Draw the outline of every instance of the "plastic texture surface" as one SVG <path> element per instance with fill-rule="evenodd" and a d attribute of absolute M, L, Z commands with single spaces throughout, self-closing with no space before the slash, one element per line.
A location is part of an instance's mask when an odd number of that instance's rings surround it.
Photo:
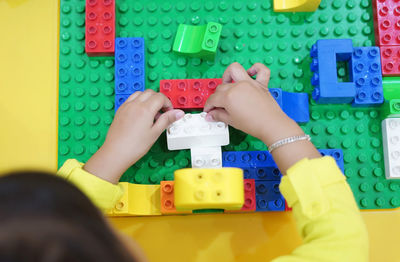
<path fill-rule="evenodd" d="M 356 91 L 356 95 L 353 102 L 353 106 L 373 106 L 377 105 L 382 104 L 384 100 L 382 82 L 381 62 L 380 57 L 380 52 L 379 47 L 355 47 L 354 49 L 352 61 L 353 67 L 353 76 L 355 84 Z"/>
<path fill-rule="evenodd" d="M 299 123 L 305 123 L 309 121 L 309 103 L 308 94 L 304 93 L 298 93 L 282 91 L 281 89 L 277 88 L 271 88 L 270 91 L 272 95 L 275 99 L 284 112 L 291 118 L 295 121 Z"/>
<path fill-rule="evenodd" d="M 161 187 L 160 192 L 160 200 L 161 212 L 163 215 L 168 214 L 189 214 L 192 212 L 188 211 L 177 211 L 174 202 L 174 181 L 161 181 L 160 186 Z"/>
<path fill-rule="evenodd" d="M 383 86 L 384 98 L 387 100 L 396 99 L 400 99 L 400 77 L 383 77 Z"/>
<path fill-rule="evenodd" d="M 86 40 L 85 47 L 86 52 L 88 56 L 110 56 L 114 54 L 115 42 L 115 0 L 86 0 L 86 7 L 85 26 L 86 30 L 85 39 Z"/>
<path fill-rule="evenodd" d="M 274 0 L 274 11 L 277 12 L 313 12 L 317 10 L 321 0 Z"/>
<path fill-rule="evenodd" d="M 183 210 L 210 209 L 237 210 L 241 209 L 244 203 L 244 194 L 243 171 L 238 168 L 199 169 L 186 168 L 188 169 L 175 170 L 174 189 L 175 205 L 178 211 Z"/>
<path fill-rule="evenodd" d="M 384 156 L 386 176 L 387 179 L 400 179 L 400 118 L 388 118 L 382 121 L 382 132 L 383 142 Z"/>
<path fill-rule="evenodd" d="M 173 51 L 179 54 L 182 54 L 194 57 L 200 57 L 206 59 L 214 59 L 215 55 L 217 51 L 218 44 L 222 29 L 222 25 L 218 23 L 214 22 L 209 22 L 204 25 L 195 25 L 179 24 L 173 45 Z"/>
<path fill-rule="evenodd" d="M 243 168 L 244 178 L 249 179 L 275 181 L 280 181 L 282 175 L 273 159 L 271 154 L 267 151 L 237 151 L 233 152 L 223 152 L 223 167 L 234 167 Z M 330 156 L 334 158 L 340 169 L 344 172 L 344 168 L 343 153 L 341 149 L 319 149 L 318 151 L 324 156 Z"/>
<path fill-rule="evenodd" d="M 304 13 L 286 14 L 273 12 L 272 1 L 232 2 L 224 1 L 216 3 L 209 1 L 173 2 L 156 0 L 149 2 L 134 2 L 121 0 L 116 3 L 116 37 L 144 37 L 146 45 L 146 87 L 158 91 L 160 79 L 181 79 L 216 78 L 221 76 L 228 65 L 235 61 L 240 62 L 246 69 L 256 62 L 262 62 L 271 69 L 270 88 L 280 88 L 284 91 L 311 93 L 313 88 L 310 84 L 311 77 L 309 52 L 311 47 L 318 39 L 351 38 L 354 46 L 370 46 L 374 44 L 372 6 L 370 1 L 329 1 L 323 0 L 315 13 Z M 62 0 L 60 8 L 60 31 L 58 165 L 62 165 L 66 159 L 75 158 L 84 163 L 101 145 L 114 115 L 114 58 L 87 57 L 84 48 L 84 36 L 85 6 L 83 1 L 73 0 Z M 310 99 L 310 121 L 301 125 L 305 132 L 311 135 L 313 143 L 319 148 L 342 148 L 346 176 L 361 209 L 391 208 L 399 206 L 400 181 L 389 181 L 385 179 L 381 134 L 382 108 L 354 108 L 348 104 L 320 105 Z M 144 184 L 158 184 L 164 180 L 174 180 L 174 170 L 191 166 L 190 150 L 168 151 L 166 144 L 166 136 L 162 135 L 148 153 L 122 176 L 121 181 Z M 223 25 L 218 49 L 214 61 L 178 56 L 171 51 L 178 24 L 202 25 L 214 20 Z M 266 150 L 266 146 L 260 141 L 230 127 L 230 144 L 222 148 L 223 151 L 245 151 Z"/>
<path fill-rule="evenodd" d="M 393 99 L 386 101 L 384 105 L 384 110 L 383 112 L 385 117 L 400 117 L 400 99 Z"/>
<path fill-rule="evenodd" d="M 182 118 L 170 125 L 167 130 L 167 144 L 169 150 L 176 150 L 189 149 L 195 147 L 206 147 L 223 146 L 229 144 L 229 134 L 228 125 L 222 122 L 210 122 L 205 119 L 206 113 L 203 112 L 199 114 L 187 114 Z"/>
<path fill-rule="evenodd" d="M 0 102 L 4 111 L 13 113 L 0 114 L 0 118 L 5 127 L 0 130 L 0 142 L 1 148 L 0 167 L 2 171 L 19 167 L 43 169 L 55 172 L 57 168 L 57 94 L 58 40 L 58 2 L 50 0 L 29 0 L 25 1 L 0 1 L 0 23 L 10 25 L 1 28 L 3 40 L 0 44 L 2 62 L 0 67 L 2 94 Z M 116 230 L 135 240 L 142 247 L 150 261 L 165 261 L 165 253 L 173 261 L 192 261 L 217 260 L 221 262 L 235 261 L 240 262 L 271 260 L 280 255 L 288 254 L 301 243 L 292 214 L 288 212 L 256 212 L 258 213 L 193 216 L 128 217 L 114 217 L 109 219 Z M 397 251 L 400 240 L 400 209 L 390 210 L 364 210 L 361 214 L 369 232 L 371 261 L 391 261 L 399 255 Z M 347 8 L 344 2 L 334 5 L 323 1 L 320 6 L 326 9 L 317 10 L 316 17 L 331 12 L 338 12 L 332 7 Z M 362 2 L 353 6 L 352 12 L 358 15 L 367 2 Z M 348 15 L 347 10 L 343 12 L 344 27 L 361 22 L 344 19 Z M 359 165 L 353 162 L 346 162 L 346 167 L 358 170 Z M 74 2 L 74 8 L 84 7 L 84 2 Z M 371 8 L 368 7 L 360 17 L 364 20 Z M 71 7 L 69 3 L 62 1 L 61 9 Z M 24 57 L 24 63 L 15 59 L 16 55 Z M 20 77 L 20 70 L 15 70 L 17 67 L 24 71 L 24 77 Z M 176 156 L 170 152 L 166 154 L 173 160 Z M 244 227 L 236 226 L 244 223 L 253 225 Z M 363 37 L 360 30 L 354 38 Z M 86 155 L 77 155 L 81 160 L 85 160 Z M 376 164 L 372 163 L 366 168 L 375 168 Z M 271 72 L 276 77 L 270 81 L 275 83 L 277 73 Z M 320 133 L 319 143 L 325 142 Z M 364 178 L 372 185 L 370 176 Z M 104 86 L 115 88 L 113 83 Z M 30 136 L 25 136 L 28 126 Z M 77 9 L 71 8 L 71 16 Z M 84 28 L 80 27 L 80 34 L 84 33 Z M 242 146 L 236 150 L 248 150 Z M 185 158 L 188 153 L 177 156 Z M 126 175 L 124 179 L 135 179 Z M 29 42 L 29 45 L 15 44 Z M 18 96 L 17 100 L 8 98 Z M 351 6 L 352 1 L 345 1 Z M 82 132 L 87 132 L 84 125 Z M 81 49 L 85 43 L 81 41 Z M 36 65 L 41 60 L 40 67 Z M 371 125 L 375 120 L 369 120 Z M 380 176 L 375 179 L 380 182 Z M 111 95 L 110 102 L 114 99 Z M 165 170 L 171 169 L 166 166 Z M 19 139 L 9 139 L 15 137 Z"/>
<path fill-rule="evenodd" d="M 110 216 L 144 216 L 161 215 L 160 198 L 160 185 L 146 185 L 134 184 L 126 182 L 121 183 L 125 191 L 123 196 L 116 204 L 113 210 L 108 211 L 106 214 Z"/>
<path fill-rule="evenodd" d="M 400 76 L 400 46 L 382 46 L 380 47 L 381 51 L 381 55 L 382 71 L 383 76 Z"/>
<path fill-rule="evenodd" d="M 253 212 L 256 210 L 256 206 L 255 187 L 255 180 L 253 179 L 244 179 L 244 203 L 241 209 L 239 210 L 226 210 L 223 212 L 227 213 L 246 212 Z"/>
<path fill-rule="evenodd" d="M 203 108 L 206 101 L 209 96 L 214 93 L 218 85 L 222 83 L 222 79 L 218 78 L 212 79 L 176 79 L 168 80 L 164 79 L 160 81 L 160 92 L 167 96 L 171 101 L 174 108 L 187 109 L 199 109 Z"/>
<path fill-rule="evenodd" d="M 353 77 L 352 62 L 353 45 L 351 39 L 322 39 L 324 40 L 319 40 L 311 47 L 310 56 L 313 58 L 310 66 L 312 72 L 314 72 L 311 82 L 315 88 L 312 94 L 313 99 L 318 103 L 348 103 L 352 102 L 356 94 L 354 81 Z M 349 77 L 349 81 L 343 82 L 339 82 L 337 75 L 337 62 L 342 62 L 347 64 Z"/>
<path fill-rule="evenodd" d="M 190 149 L 191 153 L 191 157 L 192 167 L 195 168 L 218 168 L 222 167 L 222 154 L 221 147 L 217 146 L 219 147 L 194 147 Z"/>
<path fill-rule="evenodd" d="M 144 38 L 116 38 L 115 57 L 115 111 L 117 111 L 120 106 L 130 95 L 137 91 L 144 91 L 145 87 L 145 71 Z"/>
<path fill-rule="evenodd" d="M 256 192 L 256 211 L 285 211 L 285 201 L 282 195 L 279 190 L 279 181 L 255 180 Z"/>
<path fill-rule="evenodd" d="M 400 3 L 396 0 L 372 0 L 373 10 L 375 41 L 376 45 L 381 46 L 387 46 L 400 45 L 400 26 L 399 22 L 400 14 Z"/>

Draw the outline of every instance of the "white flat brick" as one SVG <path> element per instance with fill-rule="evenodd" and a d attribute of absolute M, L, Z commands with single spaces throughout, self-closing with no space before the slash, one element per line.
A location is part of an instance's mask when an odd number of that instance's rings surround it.
<path fill-rule="evenodd" d="M 195 148 L 191 148 L 191 156 L 192 168 L 221 168 L 222 166 L 222 154 L 221 147 L 193 147 Z"/>
<path fill-rule="evenodd" d="M 385 173 L 387 179 L 400 179 L 400 118 L 388 118 L 382 121 L 382 127 L 383 145 L 385 165 Z"/>
<path fill-rule="evenodd" d="M 228 125 L 222 122 L 210 122 L 205 120 L 206 113 L 204 112 L 199 114 L 187 114 L 181 119 L 173 123 L 167 130 L 167 145 L 169 150 L 177 150 L 188 149 L 196 147 L 208 147 L 223 146 L 229 144 L 229 134 Z"/>

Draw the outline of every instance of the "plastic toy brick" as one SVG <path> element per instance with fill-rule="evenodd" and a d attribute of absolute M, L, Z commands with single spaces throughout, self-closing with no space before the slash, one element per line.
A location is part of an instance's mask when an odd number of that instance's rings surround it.
<path fill-rule="evenodd" d="M 396 99 L 400 99 L 400 77 L 383 77 L 383 86 L 384 98 L 387 100 Z"/>
<path fill-rule="evenodd" d="M 114 54 L 115 25 L 115 4 L 114 0 L 86 0 L 86 13 L 85 20 L 86 30 L 85 37 L 86 41 L 85 45 L 85 49 L 88 56 L 110 56 Z"/>
<path fill-rule="evenodd" d="M 257 204 L 256 207 L 256 211 L 285 211 L 285 201 L 279 190 L 279 181 L 273 181 L 255 180 L 256 192 L 256 200 Z"/>
<path fill-rule="evenodd" d="M 316 11 L 320 3 L 320 0 L 274 0 L 274 11 L 277 12 L 312 12 Z"/>
<path fill-rule="evenodd" d="M 384 108 L 383 113 L 385 117 L 389 117 L 391 118 L 395 117 L 396 118 L 400 117 L 400 99 L 392 99 L 388 101 L 385 101 L 383 108 Z"/>
<path fill-rule="evenodd" d="M 188 211 L 182 211 L 178 212 L 174 204 L 174 181 L 161 181 L 160 184 L 161 187 L 160 192 L 161 193 L 160 198 L 161 213 L 164 214 L 189 214 L 192 212 Z"/>
<path fill-rule="evenodd" d="M 144 38 L 116 38 L 115 65 L 115 109 L 116 111 L 123 102 L 132 94 L 137 91 L 144 91 L 145 83 L 145 70 L 144 47 Z"/>
<path fill-rule="evenodd" d="M 226 213 L 239 212 L 251 212 L 256 210 L 256 206 L 255 187 L 255 180 L 253 179 L 244 179 L 244 203 L 241 209 L 239 210 L 227 210 L 223 211 Z"/>
<path fill-rule="evenodd" d="M 340 169 L 341 169 L 342 173 L 344 173 L 344 168 L 343 151 L 340 149 L 318 149 L 322 156 L 330 156 L 334 158 L 336 162 Z"/>
<path fill-rule="evenodd" d="M 171 80 L 160 80 L 160 92 L 166 95 L 171 101 L 174 108 L 187 109 L 199 109 L 203 108 L 206 101 L 211 94 L 214 93 L 218 85 L 222 83 L 222 79 L 175 79 Z"/>
<path fill-rule="evenodd" d="M 174 171 L 174 178 L 175 184 L 174 188 L 175 194 L 175 205 L 178 211 L 183 210 L 210 209 L 214 209 L 237 210 L 241 209 L 244 203 L 244 195 L 243 172 L 241 169 L 237 168 L 197 169 L 188 168 Z"/>
<path fill-rule="evenodd" d="M 381 46 L 381 54 L 382 74 L 384 76 L 400 76 L 400 46 Z"/>
<path fill-rule="evenodd" d="M 126 182 L 121 182 L 120 184 L 124 189 L 124 194 L 122 198 L 118 201 L 113 210 L 108 211 L 106 215 L 113 216 L 146 216 L 161 215 L 160 200 L 160 185 L 146 185 L 134 184 Z"/>
<path fill-rule="evenodd" d="M 400 118 L 387 118 L 382 121 L 382 131 L 384 155 L 386 176 L 387 179 L 400 179 Z"/>
<path fill-rule="evenodd" d="M 399 22 L 400 14 L 400 3 L 396 0 L 373 0 L 373 13 L 374 23 L 375 39 L 376 45 L 381 46 L 396 45 L 400 45 L 400 26 Z"/>
<path fill-rule="evenodd" d="M 278 88 L 272 88 L 269 90 L 282 109 L 287 115 L 295 121 L 299 123 L 305 123 L 309 121 L 309 109 L 308 94 L 304 93 L 296 93 L 283 91 Z"/>
<path fill-rule="evenodd" d="M 214 59 L 222 29 L 222 25 L 214 22 L 210 22 L 205 25 L 197 26 L 182 24 L 179 25 L 178 28 L 173 46 L 173 51 L 177 53 L 195 57 L 200 57 L 206 59 Z"/>
<path fill-rule="evenodd" d="M 174 150 L 189 149 L 195 147 L 208 147 L 223 146 L 229 144 L 229 133 L 228 126 L 222 122 L 210 122 L 205 120 L 206 113 L 203 112 L 199 114 L 187 114 L 182 118 L 171 125 L 167 131 L 167 144 L 169 150 Z"/>
<path fill-rule="evenodd" d="M 244 177 L 246 179 L 264 180 L 271 181 L 280 181 L 282 175 L 273 159 L 271 154 L 267 151 L 226 151 L 222 153 L 222 167 L 237 167 L 243 169 Z M 318 151 L 324 156 L 332 156 L 336 161 L 340 169 L 344 172 L 343 150 L 339 149 L 319 149 Z"/>
<path fill-rule="evenodd" d="M 355 84 L 353 80 L 352 59 L 353 47 L 351 39 L 323 39 L 318 41 L 311 47 L 310 56 L 312 57 L 311 70 L 314 73 L 310 83 L 315 87 L 312 94 L 313 99 L 318 103 L 324 104 L 331 103 L 351 103 L 356 95 Z M 348 64 L 349 82 L 339 82 L 337 75 L 337 62 L 343 62 Z"/>
<path fill-rule="evenodd" d="M 292 208 L 288 206 L 286 200 L 285 202 L 285 211 L 292 211 Z"/>
<path fill-rule="evenodd" d="M 271 155 L 268 151 L 233 151 L 229 152 L 227 151 L 222 153 L 222 162 L 223 167 L 234 167 L 243 168 L 244 178 L 248 179 L 265 180 L 273 180 L 280 181 L 281 177 L 282 176 Z"/>
<path fill-rule="evenodd" d="M 115 111 L 117 111 L 121 105 L 125 102 L 130 95 L 123 95 L 119 94 L 118 96 L 116 93 L 115 98 Z"/>
<path fill-rule="evenodd" d="M 194 147 L 190 149 L 191 151 L 191 157 L 192 167 L 195 168 L 218 168 L 222 167 L 222 156 L 221 147 Z"/>
<path fill-rule="evenodd" d="M 371 1 L 321 1 L 320 8 L 313 14 L 296 13 L 288 15 L 274 12 L 272 1 L 216 2 L 193 0 L 189 3 L 185 1 L 155 0 L 151 1 L 122 1 L 116 3 L 116 29 L 118 37 L 142 36 L 146 43 L 146 87 L 159 92 L 160 79 L 174 79 L 213 78 L 221 76 L 230 62 L 239 61 L 246 69 L 256 62 L 262 62 L 271 69 L 270 88 L 281 88 L 285 91 L 311 93 L 313 87 L 303 80 L 309 76 L 309 44 L 321 38 L 351 38 L 354 46 L 373 46 L 374 36 Z M 85 0 L 60 0 L 59 49 L 59 69 L 58 152 L 58 168 L 70 157 L 85 163 L 103 142 L 114 115 L 115 64 L 114 57 L 90 58 L 85 52 Z M 319 148 L 342 148 L 347 181 L 352 189 L 358 206 L 362 209 L 387 209 L 400 207 L 399 196 L 400 180 L 386 180 L 381 131 L 382 107 L 356 108 L 343 103 L 332 106 L 316 104 L 310 101 L 310 121 L 301 125 L 305 132 L 311 135 L 313 143 Z M 174 170 L 191 166 L 190 150 L 168 151 L 165 136 L 161 136 L 149 152 L 121 176 L 121 181 L 140 184 L 158 184 L 164 180 L 173 180 Z M 171 51 L 176 31 L 180 23 L 201 24 L 205 21 L 217 21 L 223 25 L 217 56 L 213 62 L 177 55 Z M 257 139 L 230 128 L 230 144 L 225 147 L 225 151 L 247 151 L 266 150 L 266 146 Z"/>
<path fill-rule="evenodd" d="M 384 100 L 383 94 L 382 79 L 381 65 L 380 56 L 380 51 L 378 47 L 355 47 L 353 54 L 353 76 L 355 84 L 356 90 L 356 94 L 355 98 L 353 102 L 353 106 L 372 106 L 382 104 Z"/>

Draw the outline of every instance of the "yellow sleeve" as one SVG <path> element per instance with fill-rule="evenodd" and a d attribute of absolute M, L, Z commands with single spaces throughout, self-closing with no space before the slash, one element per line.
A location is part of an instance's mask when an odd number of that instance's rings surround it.
<path fill-rule="evenodd" d="M 70 159 L 65 162 L 62 167 L 58 170 L 57 175 L 62 177 L 74 184 L 83 192 L 87 195 L 96 206 L 103 211 L 105 211 L 113 208 L 117 202 L 122 196 L 124 193 L 123 187 L 119 184 L 120 185 L 115 185 L 109 182 L 99 178 L 83 170 L 83 164 L 74 159 Z"/>
<path fill-rule="evenodd" d="M 366 227 L 362 219 L 351 190 L 346 181 L 345 177 L 337 166 L 335 160 L 330 157 L 325 157 L 316 159 L 303 159 L 297 163 L 287 171 L 287 175 L 283 177 L 280 186 L 281 192 L 287 201 L 288 205 L 294 209 L 292 211 L 296 221 L 298 230 L 303 240 L 303 244 L 297 248 L 289 255 L 280 257 L 273 260 L 274 262 L 309 261 L 350 261 L 354 262 L 363 261 L 368 261 L 369 257 L 369 245 Z"/>

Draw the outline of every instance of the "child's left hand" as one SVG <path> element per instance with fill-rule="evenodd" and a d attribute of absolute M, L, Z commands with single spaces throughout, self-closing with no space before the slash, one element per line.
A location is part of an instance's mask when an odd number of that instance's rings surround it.
<path fill-rule="evenodd" d="M 136 92 L 129 97 L 123 105 L 119 108 L 109 129 L 107 136 L 103 145 L 87 162 L 84 167 L 86 171 L 110 182 L 116 184 L 119 180 L 121 175 L 132 165 L 145 155 L 161 134 L 170 124 L 184 116 L 184 111 L 173 109 L 170 100 L 161 93 L 157 93 L 149 89 L 143 92 Z M 164 114 L 159 112 L 164 110 Z"/>

